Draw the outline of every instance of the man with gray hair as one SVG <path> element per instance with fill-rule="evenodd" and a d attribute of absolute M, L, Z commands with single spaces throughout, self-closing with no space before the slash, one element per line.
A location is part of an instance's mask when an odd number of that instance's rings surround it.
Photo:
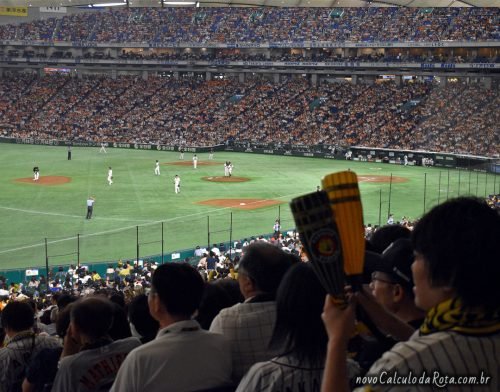
<path fill-rule="evenodd" d="M 211 325 L 210 331 L 222 334 L 231 341 L 233 366 L 233 382 L 238 383 L 246 372 L 254 363 L 268 360 L 279 354 L 268 347 L 272 334 L 276 317 L 276 305 L 275 298 L 278 287 L 284 275 L 297 258 L 268 243 L 256 242 L 246 248 L 238 270 L 238 279 L 241 293 L 245 299 L 244 303 L 239 303 L 229 308 L 224 309 L 216 316 Z"/>

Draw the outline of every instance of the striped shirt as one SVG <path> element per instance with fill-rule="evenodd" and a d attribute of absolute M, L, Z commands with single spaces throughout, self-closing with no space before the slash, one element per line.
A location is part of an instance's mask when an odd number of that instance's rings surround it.
<path fill-rule="evenodd" d="M 264 392 L 287 391 L 318 392 L 320 391 L 323 370 L 323 366 L 319 367 L 308 366 L 300 363 L 293 357 L 286 356 L 274 358 L 270 361 L 258 363 L 252 366 L 240 383 L 236 392 Z"/>
<path fill-rule="evenodd" d="M 321 366 L 300 362 L 294 357 L 289 355 L 274 358 L 270 361 L 257 363 L 251 367 L 240 383 L 236 392 L 270 392 L 287 391 L 316 392 L 320 392 L 324 366 L 324 361 L 320 364 Z M 359 373 L 359 368 L 354 361 L 348 359 L 348 376 L 350 380 Z"/>
<path fill-rule="evenodd" d="M 15 386 L 20 386 L 24 378 L 26 369 L 31 359 L 35 357 L 42 349 L 49 348 L 55 348 L 61 346 L 58 340 L 54 338 L 46 336 L 38 336 L 30 332 L 21 332 L 10 340 L 4 348 L 0 349 L 0 392 L 9 392 L 15 390 Z"/>
<path fill-rule="evenodd" d="M 407 342 L 399 343 L 375 362 L 361 382 L 366 386 L 356 391 L 406 391 L 410 390 L 429 391 L 439 388 L 448 391 L 487 391 L 496 392 L 500 390 L 500 334 L 485 336 L 476 336 L 464 335 L 453 332 L 439 332 L 423 336 L 419 336 L 417 331 Z M 468 381 L 462 376 L 468 376 Z"/>

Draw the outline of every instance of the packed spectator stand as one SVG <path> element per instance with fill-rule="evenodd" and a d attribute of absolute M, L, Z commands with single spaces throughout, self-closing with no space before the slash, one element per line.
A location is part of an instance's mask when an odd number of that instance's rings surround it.
<path fill-rule="evenodd" d="M 459 83 L 450 83 L 444 88 L 433 84 L 412 81 L 400 87 L 389 81 L 369 85 L 326 82 L 312 88 L 307 80 L 290 79 L 277 84 L 258 78 L 250 78 L 242 83 L 233 79 L 208 81 L 192 79 L 173 80 L 168 78 L 150 77 L 147 81 L 133 76 L 121 76 L 116 79 L 100 76 L 90 76 L 80 79 L 57 75 L 49 75 L 42 78 L 26 74 L 15 74 L 1 78 L 0 112 L 3 118 L 1 136 L 8 137 L 58 140 L 163 144 L 167 145 L 210 146 L 238 141 L 261 142 L 274 142 L 278 140 L 284 144 L 358 146 L 449 152 L 498 157 L 500 143 L 498 130 L 500 98 L 498 90 L 485 90 L 477 86 Z"/>
<path fill-rule="evenodd" d="M 187 42 L 217 42 L 221 43 L 244 42 L 291 42 L 314 41 L 356 42 L 455 41 L 483 41 L 500 39 L 498 8 L 484 8 L 466 7 L 425 9 L 419 8 L 394 7 L 340 8 L 269 8 L 265 9 L 232 7 L 228 8 L 201 8 L 180 7 L 176 8 L 127 8 L 98 13 L 79 13 L 59 19 L 51 18 L 47 20 L 0 27 L 0 40 L 82 41 L 118 43 L 135 42 L 164 43 Z"/>
<path fill-rule="evenodd" d="M 4 69 L 0 107 L 3 116 L 2 135 L 9 137 L 184 145 L 210 146 L 230 143 L 235 140 L 266 143 L 278 139 L 285 144 L 356 146 L 463 153 L 486 156 L 498 156 L 498 90 L 495 85 L 486 92 L 461 80 L 439 90 L 435 83 L 375 83 L 371 86 L 324 82 L 311 83 L 286 73 L 272 83 L 252 76 L 246 71 L 243 80 L 203 81 L 196 77 L 177 74 L 173 80 L 157 77 L 154 70 L 147 78 L 134 76 L 91 76 L 84 74 L 79 80 L 51 75 L 40 79 L 17 72 L 12 76 Z M 282 62 L 323 61 L 387 63 L 413 62 L 422 64 L 498 63 L 494 50 L 484 53 L 474 49 L 438 51 L 429 47 L 422 51 L 411 51 L 411 43 L 449 43 L 455 41 L 494 42 L 500 40 L 499 8 L 411 8 L 403 7 L 319 8 L 176 7 L 172 8 L 125 8 L 79 13 L 14 25 L 0 25 L 0 39 L 39 44 L 68 43 L 72 45 L 124 44 L 120 49 L 71 51 L 63 46 L 48 51 L 43 47 L 4 50 L 3 59 L 24 57 L 42 64 L 44 58 L 59 59 L 95 59 L 115 62 L 133 60 L 174 61 L 211 61 L 223 65 L 233 61 L 278 61 Z M 409 48 L 389 48 L 369 52 L 337 51 L 333 48 L 317 48 L 293 50 L 294 45 L 305 42 L 354 43 L 410 43 Z M 279 43 L 274 49 L 255 52 L 249 48 L 200 48 L 202 43 L 215 44 L 253 43 L 258 44 Z M 147 50 L 124 49 L 131 42 L 152 47 Z M 175 46 L 180 43 L 193 43 L 199 46 L 181 50 Z M 199 70 L 208 74 L 211 70 L 205 63 Z M 163 52 L 152 48 L 164 44 Z"/>

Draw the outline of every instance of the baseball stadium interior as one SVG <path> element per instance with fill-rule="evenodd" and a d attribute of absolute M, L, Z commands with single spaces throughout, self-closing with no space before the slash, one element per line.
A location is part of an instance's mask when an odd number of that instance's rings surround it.
<path fill-rule="evenodd" d="M 179 391 L 291 391 L 481 390 L 500 391 L 500 8 L 499 0 L 384 0 L 222 0 L 218 1 L 160 0 L 1 0 L 0 5 L 0 271 L 0 392 L 37 391 Z"/>

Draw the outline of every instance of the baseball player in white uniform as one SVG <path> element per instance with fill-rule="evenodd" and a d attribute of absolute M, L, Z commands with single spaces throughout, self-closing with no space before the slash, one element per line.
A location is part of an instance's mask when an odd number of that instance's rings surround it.
<path fill-rule="evenodd" d="M 155 167 L 154 171 L 155 175 L 159 176 L 160 174 L 160 165 L 158 160 L 156 160 Z"/>
<path fill-rule="evenodd" d="M 104 152 L 102 153 L 107 153 L 106 149 L 105 146 L 106 148 L 106 143 L 102 142 L 101 145 L 101 149 L 100 147 L 99 153 Z"/>
<path fill-rule="evenodd" d="M 107 180 L 109 185 L 111 185 L 113 182 L 113 174 L 112 167 L 109 167 L 108 171 L 108 175 Z"/>
<path fill-rule="evenodd" d="M 209 153 L 208 158 L 209 160 L 213 160 L 214 154 L 214 152 L 212 148 Z"/>
<path fill-rule="evenodd" d="M 198 158 L 196 154 L 194 154 L 192 159 L 193 163 L 193 168 L 196 169 L 197 167 Z"/>
<path fill-rule="evenodd" d="M 40 174 L 39 169 L 38 165 L 37 167 L 36 165 L 33 169 L 33 179 L 34 181 L 38 181 L 39 179 Z"/>
<path fill-rule="evenodd" d="M 185 148 L 181 147 L 179 149 L 179 159 L 182 160 L 184 159 L 184 149 Z"/>
<path fill-rule="evenodd" d="M 224 164 L 224 176 L 227 177 L 229 176 L 229 161 L 226 161 Z"/>
<path fill-rule="evenodd" d="M 233 166 L 234 165 L 230 162 L 229 161 L 228 170 L 228 176 L 232 176 Z"/>
<path fill-rule="evenodd" d="M 180 184 L 181 180 L 179 176 L 177 175 L 175 175 L 174 180 L 174 189 L 176 194 L 180 193 Z"/>

